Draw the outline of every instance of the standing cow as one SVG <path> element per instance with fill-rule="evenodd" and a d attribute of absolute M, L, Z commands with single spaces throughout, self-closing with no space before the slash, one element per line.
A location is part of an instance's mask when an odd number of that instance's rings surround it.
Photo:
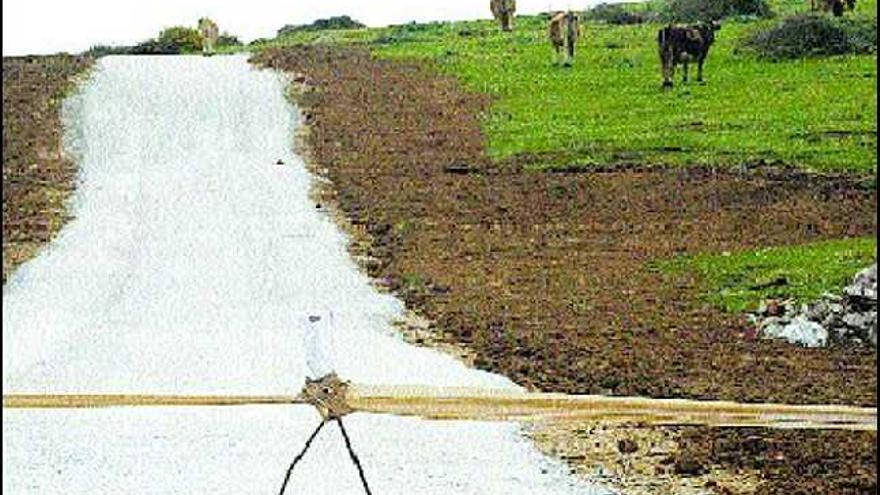
<path fill-rule="evenodd" d="M 852 11 L 855 10 L 856 0 L 819 0 L 821 8 L 823 12 L 832 12 L 835 17 L 839 17 L 843 15 L 845 9 Z M 817 10 L 816 0 L 811 0 L 811 11 Z"/>
<path fill-rule="evenodd" d="M 662 66 L 663 80 L 663 87 L 668 88 L 673 86 L 674 69 L 676 64 L 683 64 L 683 79 L 684 84 L 688 81 L 688 63 L 694 61 L 698 63 L 698 70 L 697 81 L 703 82 L 703 65 L 710 48 L 715 38 L 715 31 L 720 30 L 720 23 L 713 21 L 709 23 L 701 23 L 691 26 L 676 26 L 670 25 L 659 30 L 658 37 L 658 47 Z"/>
<path fill-rule="evenodd" d="M 208 18 L 201 18 L 198 22 L 198 29 L 202 39 L 202 47 L 203 55 L 213 55 L 219 34 L 218 26 L 214 22 Z"/>
<path fill-rule="evenodd" d="M 500 22 L 502 30 L 506 32 L 512 31 L 514 16 L 516 8 L 515 0 L 490 0 L 490 8 L 494 18 Z"/>
<path fill-rule="evenodd" d="M 565 47 L 565 53 L 563 66 L 571 67 L 575 53 L 575 49 L 579 34 L 579 16 L 572 11 L 555 13 L 549 21 L 548 32 L 548 36 L 555 51 L 555 63 L 559 63 L 562 48 Z"/>

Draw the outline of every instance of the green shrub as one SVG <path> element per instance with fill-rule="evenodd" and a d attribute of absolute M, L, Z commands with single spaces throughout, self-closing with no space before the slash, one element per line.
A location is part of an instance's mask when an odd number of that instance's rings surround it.
<path fill-rule="evenodd" d="M 197 29 L 181 26 L 175 26 L 163 29 L 157 40 L 159 46 L 164 47 L 176 46 L 178 51 L 182 53 L 197 52 L 202 50 L 202 39 L 200 34 Z"/>
<path fill-rule="evenodd" d="M 367 27 L 363 24 L 353 19 L 346 15 L 332 17 L 325 19 L 319 19 L 308 25 L 286 25 L 277 31 L 277 36 L 280 37 L 304 31 L 336 30 L 347 29 L 359 29 Z"/>
<path fill-rule="evenodd" d="M 768 0 L 669 0 L 665 17 L 672 22 L 689 22 L 718 20 L 729 17 L 754 17 L 761 18 L 770 17 L 772 13 Z"/>
<path fill-rule="evenodd" d="M 169 55 L 181 53 L 180 46 L 175 43 L 151 39 L 134 45 L 118 46 L 97 45 L 89 49 L 87 53 L 89 56 L 98 57 L 109 55 L 152 55 L 167 54 Z"/>
<path fill-rule="evenodd" d="M 770 28 L 756 32 L 744 41 L 744 46 L 763 57 L 776 60 L 799 58 L 810 56 L 838 55 L 851 53 L 858 54 L 875 53 L 877 45 L 877 24 L 876 17 L 871 19 L 858 17 L 841 19 L 815 14 L 805 14 L 786 18 L 780 23 Z"/>
<path fill-rule="evenodd" d="M 584 13 L 584 19 L 589 20 L 603 22 L 610 24 L 622 25 L 639 24 L 659 20 L 660 13 L 652 11 L 636 11 L 629 8 L 627 4 L 613 4 L 601 3 L 591 8 Z"/>
<path fill-rule="evenodd" d="M 118 55 L 129 54 L 133 46 L 119 46 L 99 45 L 94 45 L 85 54 L 92 57 L 100 57 L 108 55 Z"/>
<path fill-rule="evenodd" d="M 182 53 L 181 45 L 169 41 L 155 40 L 151 39 L 140 43 L 132 47 L 130 53 L 137 55 L 150 55 L 165 54 L 170 55 Z"/>
<path fill-rule="evenodd" d="M 237 46 L 242 44 L 238 38 L 239 37 L 226 33 L 222 33 L 217 40 L 217 46 Z"/>

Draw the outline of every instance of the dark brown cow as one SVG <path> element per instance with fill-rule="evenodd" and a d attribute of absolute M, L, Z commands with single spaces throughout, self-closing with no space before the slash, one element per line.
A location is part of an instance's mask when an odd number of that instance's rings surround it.
<path fill-rule="evenodd" d="M 835 17 L 839 17 L 843 15 L 845 9 L 850 11 L 855 10 L 856 0 L 818 0 L 822 11 L 825 12 L 831 12 Z M 811 10 L 813 11 L 817 10 L 816 0 L 811 0 Z"/>
<path fill-rule="evenodd" d="M 663 75 L 663 86 L 668 88 L 673 86 L 674 69 L 676 64 L 682 64 L 684 72 L 683 77 L 684 84 L 688 81 L 688 63 L 695 61 L 698 65 L 697 81 L 703 82 L 703 65 L 709 50 L 715 39 L 715 33 L 720 27 L 720 23 L 713 21 L 709 23 L 701 23 L 690 26 L 678 26 L 670 25 L 658 30 L 658 45 Z"/>

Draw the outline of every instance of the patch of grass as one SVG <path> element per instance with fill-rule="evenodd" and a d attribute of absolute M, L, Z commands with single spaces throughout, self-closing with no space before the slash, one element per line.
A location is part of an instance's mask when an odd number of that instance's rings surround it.
<path fill-rule="evenodd" d="M 740 253 L 702 255 L 678 258 L 657 263 L 659 269 L 672 272 L 689 271 L 696 274 L 703 286 L 707 300 L 729 312 L 741 312 L 757 308 L 761 301 L 770 298 L 793 298 L 799 302 L 811 302 L 826 292 L 839 292 L 858 271 L 876 260 L 877 247 L 876 238 L 859 238 L 827 241 L 797 246 L 776 247 Z"/>
<path fill-rule="evenodd" d="M 728 23 L 719 33 L 706 67 L 707 85 L 680 85 L 665 93 L 660 88 L 660 71 L 655 39 L 658 25 L 619 26 L 588 24 L 573 69 L 554 67 L 542 20 L 521 18 L 513 35 L 501 35 L 491 23 L 471 23 L 470 31 L 486 33 L 478 37 L 459 37 L 451 27 L 445 32 L 423 33 L 406 41 L 378 46 L 374 51 L 379 57 L 432 59 L 443 70 L 459 77 L 469 89 L 494 95 L 495 103 L 485 119 L 489 153 L 498 160 L 526 153 L 549 153 L 564 149 L 566 161 L 604 164 L 623 160 L 671 164 L 734 164 L 752 160 L 779 161 L 819 170 L 851 170 L 865 172 L 876 170 L 876 56 L 849 56 L 771 63 L 748 54 L 737 53 L 737 40 L 762 23 Z"/>
<path fill-rule="evenodd" d="M 527 157 L 533 168 L 630 162 L 681 165 L 734 165 L 752 161 L 781 162 L 813 170 L 869 173 L 876 170 L 876 54 L 807 58 L 772 63 L 740 48 L 742 40 L 779 21 L 728 21 L 719 32 L 706 64 L 706 84 L 680 84 L 680 69 L 673 91 L 661 91 L 661 70 L 656 44 L 657 23 L 623 26 L 586 22 L 573 68 L 565 69 L 552 64 L 552 50 L 546 38 L 546 16 L 519 16 L 514 33 L 502 33 L 492 20 L 399 25 L 383 28 L 306 32 L 265 42 L 261 46 L 318 43 L 361 44 L 371 46 L 377 58 L 429 60 L 440 70 L 459 78 L 468 89 L 494 96 L 492 108 L 483 116 L 488 153 L 499 161 Z M 770 8 L 781 15 L 810 8 L 804 1 L 773 0 Z M 876 0 L 860 1 L 857 15 L 872 15 Z M 626 5 L 626 10 L 658 9 L 657 1 L 647 5 Z"/>

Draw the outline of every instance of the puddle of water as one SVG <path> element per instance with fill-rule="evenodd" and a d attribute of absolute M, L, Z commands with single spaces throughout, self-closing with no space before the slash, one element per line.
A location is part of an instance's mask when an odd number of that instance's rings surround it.
<path fill-rule="evenodd" d="M 343 377 L 360 383 L 514 387 L 506 378 L 468 369 L 447 355 L 406 345 L 391 330 L 391 322 L 403 313 L 400 301 L 376 291 L 347 255 L 343 233 L 308 200 L 311 178 L 291 148 L 297 116 L 283 98 L 285 82 L 278 74 L 252 69 L 243 57 L 106 57 L 82 92 L 66 102 L 71 125 L 67 141 L 82 167 L 71 220 L 51 246 L 12 276 L 3 293 L 3 393 L 297 394 L 310 370 L 335 368 Z M 276 490 L 288 462 L 319 420 L 315 411 L 301 406 L 274 407 L 118 409 L 75 411 L 4 411 L 3 488 L 15 493 L 89 493 L 136 489 L 140 493 L 269 493 Z M 593 489 L 571 479 L 563 466 L 542 456 L 518 434 L 517 424 L 431 421 L 356 413 L 348 426 L 375 493 L 594 493 Z M 334 426 L 323 432 L 290 483 L 302 493 L 360 493 L 357 478 Z"/>

